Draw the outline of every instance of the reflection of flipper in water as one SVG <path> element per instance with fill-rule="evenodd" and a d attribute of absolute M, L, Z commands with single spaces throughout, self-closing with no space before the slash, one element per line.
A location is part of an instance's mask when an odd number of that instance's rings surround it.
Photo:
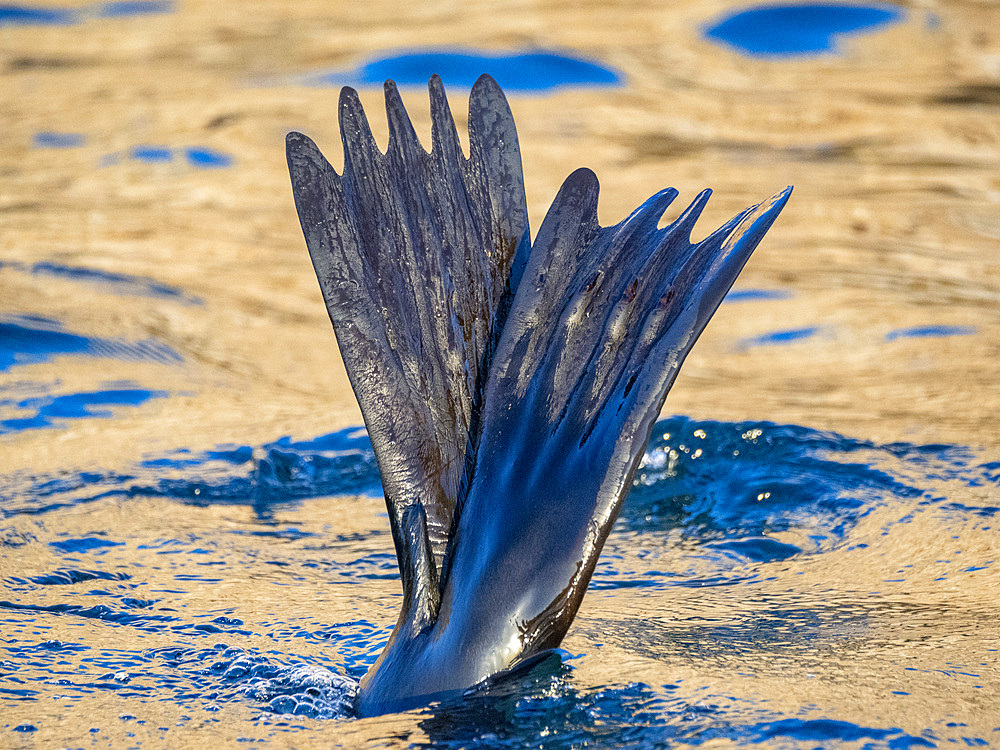
<path fill-rule="evenodd" d="M 385 85 L 390 138 L 387 154 L 379 153 L 354 90 L 341 92 L 340 121 L 345 153 L 344 173 L 339 177 L 311 141 L 296 132 L 288 136 L 288 158 L 296 206 L 343 356 L 379 462 L 404 590 L 403 608 L 389 643 L 360 686 L 359 711 L 364 715 L 396 710 L 466 687 L 559 644 L 575 614 L 678 367 L 789 196 L 790 188 L 741 214 L 694 246 L 688 237 L 710 194 L 706 190 L 670 227 L 656 229 L 662 213 L 678 193 L 671 189 L 653 196 L 622 223 L 602 229 L 597 222 L 598 179 L 585 168 L 571 174 L 558 193 L 531 248 L 515 125 L 501 90 L 485 75 L 470 96 L 470 158 L 464 158 L 439 78 L 430 81 L 434 149 L 428 154 L 419 144 L 393 84 Z"/>

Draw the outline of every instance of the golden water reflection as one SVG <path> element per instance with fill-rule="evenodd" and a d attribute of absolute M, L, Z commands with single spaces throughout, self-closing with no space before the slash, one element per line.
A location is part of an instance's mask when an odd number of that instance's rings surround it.
<path fill-rule="evenodd" d="M 844 41 L 841 54 L 774 61 L 749 58 L 703 40 L 698 31 L 730 3 L 338 4 L 305 2 L 181 3 L 170 13 L 61 26 L 1 26 L 0 275 L 5 321 L 41 315 L 80 337 L 164 343 L 184 360 L 64 356 L 0 371 L 4 418 L 31 416 L 33 408 L 10 406 L 38 395 L 90 393 L 111 387 L 158 389 L 170 394 L 101 418 L 66 419 L 56 427 L 0 434 L 0 488 L 97 469 L 127 473 L 142 459 L 183 448 L 196 453 L 224 444 L 259 446 L 286 434 L 306 439 L 362 422 L 338 357 L 292 204 L 282 148 L 285 131 L 306 131 L 337 163 L 336 91 L 295 84 L 298 74 L 349 67 L 371 52 L 436 45 L 570 49 L 623 71 L 625 87 L 510 96 L 519 128 L 532 226 L 536 227 L 563 177 L 584 163 L 602 180 L 601 218 L 609 224 L 666 184 L 690 197 L 707 185 L 717 190 L 700 225 L 706 229 L 790 183 L 796 193 L 735 287 L 772 293 L 724 304 L 686 364 L 664 411 L 706 420 L 789 423 L 875 442 L 970 446 L 976 467 L 994 461 L 1000 344 L 1000 10 L 981 2 L 907 4 L 905 22 Z M 249 737 L 300 745 L 441 743 L 448 733 L 419 713 L 350 722 L 266 715 L 252 697 L 212 702 L 208 677 L 196 701 L 173 689 L 165 650 L 211 648 L 214 638 L 189 629 L 222 616 L 220 643 L 341 669 L 364 648 L 314 636 L 358 619 L 370 622 L 372 649 L 394 621 L 399 598 L 380 499 L 344 496 L 281 506 L 265 519 L 247 505 L 194 505 L 147 497 L 110 498 L 0 517 L 0 599 L 37 609 L 0 610 L 0 642 L 14 649 L 84 644 L 93 656 L 9 656 L 0 662 L 0 745 L 200 745 Z M 865 727 L 893 727 L 929 743 L 967 738 L 1000 743 L 997 514 L 947 511 L 946 505 L 996 510 L 996 472 L 941 479 L 905 464 L 922 496 L 872 507 L 831 550 L 745 566 L 753 582 L 734 585 L 627 587 L 591 590 L 564 646 L 578 658 L 570 681 L 584 706 L 600 688 L 643 682 L 653 692 L 635 699 L 672 727 L 700 707 L 764 722 L 775 716 L 825 717 Z M 619 528 L 605 552 L 617 571 L 676 573 L 703 553 L 680 529 L 653 534 Z M 204 302 L 192 304 L 24 270 L 42 262 L 148 277 Z M 134 609 L 170 618 L 138 628 L 52 606 L 81 606 L 91 595 L 154 602 Z M 229 168 L 198 169 L 180 157 L 161 162 L 128 158 L 131 148 L 153 144 L 214 149 L 234 158 Z M 126 576 L 39 587 L 17 582 L 77 566 Z M 76 149 L 34 148 L 34 135 L 45 131 L 83 134 Z M 430 131 L 426 94 L 407 90 L 403 96 L 422 136 Z M 105 537 L 117 544 L 70 556 L 52 541 Z M 379 90 L 360 92 L 381 143 L 387 138 Z M 75 690 L 76 683 L 115 681 L 114 659 L 133 663 L 119 689 Z M 745 742 L 796 744 L 802 738 L 749 734 Z M 452 90 L 453 111 L 463 119 L 462 91 Z"/>

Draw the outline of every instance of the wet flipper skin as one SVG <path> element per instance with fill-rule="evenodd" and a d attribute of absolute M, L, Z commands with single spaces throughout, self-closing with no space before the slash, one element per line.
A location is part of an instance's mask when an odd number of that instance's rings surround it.
<path fill-rule="evenodd" d="M 476 86 L 470 101 L 470 159 L 464 157 L 440 79 L 430 83 L 433 143 L 430 155 L 421 148 L 393 83 L 386 83 L 386 105 L 390 129 L 388 152 L 382 155 L 374 140 L 355 90 L 344 88 L 339 107 L 345 161 L 344 174 L 339 177 L 309 138 L 297 133 L 288 134 L 287 153 L 297 211 L 348 373 L 358 399 L 380 467 L 404 589 L 411 592 L 409 577 L 417 563 L 402 526 L 407 507 L 422 506 L 436 565 L 440 565 L 452 523 L 452 515 L 476 426 L 475 417 L 492 353 L 529 250 L 528 224 L 516 131 L 503 94 L 491 80 Z"/>
<path fill-rule="evenodd" d="M 619 225 L 603 228 L 597 222 L 598 179 L 584 168 L 567 177 L 530 248 L 517 136 L 507 103 L 493 79 L 483 76 L 470 94 L 470 158 L 463 156 L 439 78 L 430 81 L 434 144 L 430 155 L 420 146 L 392 83 L 385 86 L 391 140 L 385 156 L 375 146 L 355 92 L 345 88 L 340 107 L 345 156 L 344 175 L 338 176 L 311 141 L 296 132 L 288 136 L 288 159 L 296 205 L 337 338 L 379 462 L 404 590 L 403 608 L 389 643 L 360 685 L 358 712 L 367 715 L 399 710 L 466 688 L 559 644 L 574 617 L 670 386 L 684 358 L 789 196 L 790 188 L 740 214 L 700 243 L 690 243 L 690 233 L 709 196 L 705 190 L 671 226 L 657 230 L 659 218 L 678 193 L 672 189 L 656 194 Z"/>

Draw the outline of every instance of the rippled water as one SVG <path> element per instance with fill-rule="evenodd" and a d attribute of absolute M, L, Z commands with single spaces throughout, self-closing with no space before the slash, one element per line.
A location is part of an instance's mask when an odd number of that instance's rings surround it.
<path fill-rule="evenodd" d="M 974 607 L 953 609 L 921 599 L 992 571 L 999 561 L 991 544 L 1000 509 L 988 499 L 1000 479 L 1000 466 L 959 445 L 878 444 L 795 426 L 695 421 L 677 416 L 659 423 L 639 476 L 594 575 L 589 598 L 559 663 L 549 663 L 519 682 L 414 713 L 414 722 L 395 742 L 516 747 L 548 734 L 562 747 L 587 742 L 623 745 L 710 741 L 857 742 L 886 747 L 929 747 L 946 740 L 997 741 L 989 720 L 971 729 L 953 718 L 966 705 L 986 709 L 999 690 L 997 623 L 980 621 Z M 399 586 L 372 453 L 363 430 L 354 429 L 300 442 L 286 438 L 263 446 L 226 446 L 204 453 L 177 451 L 145 460 L 127 472 L 8 476 L 0 487 L 2 563 L 0 667 L 8 730 L 61 734 L 82 720 L 86 732 L 114 741 L 221 723 L 223 735 L 274 739 L 289 732 L 342 732 L 378 738 L 386 719 L 350 721 L 353 688 L 388 637 Z M 853 683 L 858 660 L 893 674 L 880 701 L 903 709 L 890 722 L 876 712 L 833 711 L 810 698 L 809 680 Z M 913 526 L 933 527 L 938 545 L 911 547 Z M 862 562 L 845 587 L 831 580 Z M 121 708 L 117 716 L 91 710 L 110 701 Z M 786 694 L 771 697 L 764 687 L 777 679 Z M 953 638 L 963 643 L 952 652 L 940 646 Z M 937 703 L 943 686 L 955 705 Z M 655 596 L 655 610 L 640 611 Z"/>
<path fill-rule="evenodd" d="M 332 4 L 321 0 L 193 3 L 129 2 L 0 5 L 0 195 L 0 747 L 185 747 L 256 742 L 295 747 L 670 747 L 675 745 L 882 748 L 1000 746 L 1000 462 L 996 448 L 1000 339 L 999 7 L 989 3 L 603 3 Z M 695 235 L 792 182 L 795 194 L 689 358 L 668 400 L 662 420 L 560 655 L 513 682 L 400 715 L 352 719 L 352 690 L 387 639 L 400 605 L 399 581 L 375 461 L 341 365 L 293 208 L 281 144 L 289 129 L 308 133 L 337 162 L 336 84 L 356 83 L 380 144 L 386 136 L 378 78 L 416 82 L 441 71 L 462 131 L 466 84 L 487 68 L 507 87 L 519 130 L 533 228 L 567 173 L 586 164 L 602 178 L 601 221 L 610 225 L 667 184 L 689 198 L 708 185 L 717 190 Z M 430 132 L 425 94 L 403 87 L 420 137 Z"/>

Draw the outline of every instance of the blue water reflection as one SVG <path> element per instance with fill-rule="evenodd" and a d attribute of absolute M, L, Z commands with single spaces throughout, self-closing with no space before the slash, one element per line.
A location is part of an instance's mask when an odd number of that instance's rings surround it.
<path fill-rule="evenodd" d="M 774 301 L 791 299 L 794 296 L 791 291 L 780 289 L 760 289 L 747 288 L 743 289 L 736 289 L 729 291 L 723 301 L 727 303 L 750 301 Z"/>
<path fill-rule="evenodd" d="M 886 334 L 886 341 L 890 342 L 904 338 L 929 338 L 971 335 L 976 333 L 976 328 L 969 326 L 957 326 L 935 325 L 933 326 L 922 326 L 896 329 Z"/>
<path fill-rule="evenodd" d="M 0 26 L 74 25 L 93 18 L 120 18 L 164 14 L 174 12 L 174 3 L 169 0 L 115 0 L 76 8 L 19 4 L 0 4 Z"/>
<path fill-rule="evenodd" d="M 814 55 L 836 51 L 838 36 L 874 31 L 905 19 L 905 11 L 897 6 L 881 3 L 792 3 L 786 4 L 760 5 L 728 13 L 703 30 L 706 38 L 733 48 L 751 57 L 774 58 Z"/>
<path fill-rule="evenodd" d="M 370 614 L 372 586 L 395 592 L 396 566 L 388 531 L 315 524 L 312 497 L 379 493 L 377 465 L 365 432 L 354 427 L 303 441 L 287 437 L 262 445 L 223 445 L 209 451 L 175 450 L 116 472 L 98 469 L 38 476 L 25 471 L 0 479 L 0 546 L 15 555 L 44 546 L 31 572 L 13 572 L 0 582 L 0 696 L 9 702 L 74 701 L 103 692 L 129 703 L 128 721 L 139 722 L 146 701 L 168 702 L 185 713 L 182 723 L 235 704 L 253 709 L 255 726 L 284 731 L 326 730 L 307 721 L 349 718 L 356 685 L 390 635 L 394 593 L 387 596 L 384 616 Z M 951 522 L 987 524 L 1000 510 L 988 504 L 962 506 L 934 488 L 942 480 L 976 488 L 1000 482 L 998 463 L 980 463 L 977 452 L 955 445 L 879 444 L 794 425 L 715 422 L 676 417 L 658 422 L 644 461 L 593 579 L 592 589 L 682 586 L 683 599 L 705 589 L 760 595 L 759 583 L 803 557 L 867 546 L 855 533 L 863 520 L 882 508 L 929 508 Z M 423 733 L 409 743 L 416 747 L 516 747 L 544 733 L 555 747 L 779 742 L 802 746 L 861 743 L 868 747 L 920 747 L 938 743 L 940 724 L 929 719 L 923 733 L 871 720 L 859 724 L 806 705 L 798 715 L 783 713 L 762 700 L 687 685 L 681 678 L 661 686 L 629 681 L 597 688 L 578 684 L 572 656 L 564 653 L 557 663 L 459 699 L 433 705 L 414 718 Z M 891 602 L 808 600 L 787 596 L 733 618 L 582 618 L 573 631 L 596 648 L 606 644 L 664 664 L 710 665 L 739 657 L 751 668 L 755 658 L 827 653 L 866 641 Z M 223 606 L 193 606 L 197 593 L 249 579 L 327 599 L 331 586 L 353 586 L 352 593 L 335 592 L 338 601 L 367 601 L 341 610 L 252 607 L 226 594 Z M 85 516 L 81 504 L 102 500 L 115 517 L 163 511 L 173 501 L 206 507 L 206 524 L 115 528 L 99 522 L 45 525 L 45 520 Z M 255 521 L 217 520 L 218 505 L 251 506 Z M 985 575 L 989 562 L 972 564 L 955 551 L 954 575 Z M 907 604 L 905 618 L 919 624 L 920 606 Z M 114 643 L 128 645 L 110 648 L 100 629 L 116 628 Z"/>
<path fill-rule="evenodd" d="M 152 361 L 168 364 L 175 364 L 183 361 L 181 356 L 167 345 L 151 339 L 132 342 L 78 334 L 67 331 L 58 321 L 38 316 L 23 315 L 0 318 L 0 373 L 13 367 L 45 362 L 59 356 L 86 356 L 139 361 Z"/>
<path fill-rule="evenodd" d="M 401 86 L 425 86 L 432 75 L 438 74 L 446 85 L 469 89 L 483 73 L 490 74 L 505 91 L 544 92 L 564 87 L 583 86 L 611 87 L 623 85 L 624 79 L 621 73 L 594 60 L 573 54 L 546 50 L 517 53 L 490 53 L 468 49 L 428 49 L 374 57 L 351 70 L 307 76 L 306 81 L 312 85 L 382 86 L 384 81 L 391 79 Z"/>
<path fill-rule="evenodd" d="M 61 132 L 44 131 L 36 133 L 33 137 L 32 144 L 34 148 L 45 149 L 64 149 L 82 147 L 86 142 L 86 136 L 80 133 L 71 133 Z"/>
<path fill-rule="evenodd" d="M 0 261 L 0 268 L 35 275 L 52 277 L 79 282 L 98 284 L 107 287 L 120 294 L 161 298 L 189 305 L 202 304 L 202 300 L 178 288 L 165 284 L 150 277 L 128 274 L 78 266 L 70 266 L 52 261 L 41 261 L 30 264 L 17 261 Z"/>
<path fill-rule="evenodd" d="M 117 411 L 109 407 L 137 407 L 153 399 L 164 398 L 170 395 L 165 391 L 157 391 L 140 388 L 113 388 L 97 391 L 32 397 L 13 401 L 0 398 L 0 416 L 11 410 L 27 415 L 0 419 L 0 434 L 64 426 L 66 420 L 88 418 L 111 418 Z"/>
<path fill-rule="evenodd" d="M 739 344 L 739 349 L 745 349 L 760 346 L 789 344 L 811 338 L 817 335 L 822 330 L 817 326 L 807 326 L 795 328 L 779 330 L 744 339 Z"/>

